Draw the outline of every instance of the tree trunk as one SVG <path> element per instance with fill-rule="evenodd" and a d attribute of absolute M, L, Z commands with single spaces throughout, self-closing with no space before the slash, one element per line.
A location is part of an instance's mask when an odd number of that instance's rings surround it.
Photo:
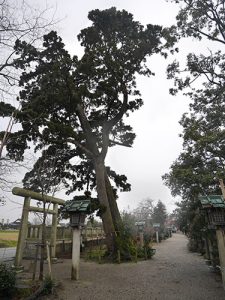
<path fill-rule="evenodd" d="M 112 216 L 110 207 L 108 199 L 106 186 L 105 175 L 105 169 L 104 160 L 98 157 L 94 159 L 94 165 L 96 176 L 96 184 L 98 197 L 100 204 L 104 206 L 104 211 L 102 214 L 103 227 L 106 235 L 106 242 L 109 253 L 113 254 L 115 250 L 115 229 Z"/>
<path fill-rule="evenodd" d="M 107 192 L 109 204 L 112 216 L 117 238 L 116 237 L 116 242 L 115 246 L 117 251 L 119 251 L 121 259 L 124 260 L 130 260 L 132 257 L 131 253 L 132 245 L 131 236 L 125 230 L 122 220 L 113 191 L 109 178 L 105 169 L 105 177 Z"/>
<path fill-rule="evenodd" d="M 120 234 L 120 232 L 122 229 L 122 220 L 120 214 L 115 197 L 113 191 L 109 178 L 107 174 L 106 169 L 105 170 L 105 178 L 107 193 L 108 200 L 112 217 L 114 226 L 115 228 L 116 234 Z"/>

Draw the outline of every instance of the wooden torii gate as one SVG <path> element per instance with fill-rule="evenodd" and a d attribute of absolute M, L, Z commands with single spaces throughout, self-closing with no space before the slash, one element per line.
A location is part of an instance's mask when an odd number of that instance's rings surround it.
<path fill-rule="evenodd" d="M 22 268 L 22 259 L 25 241 L 27 235 L 28 225 L 28 220 L 29 212 L 37 212 L 42 213 L 44 212 L 43 208 L 35 207 L 30 205 L 31 199 L 42 201 L 53 204 L 53 210 L 46 209 L 46 213 L 53 215 L 52 219 L 51 238 L 50 242 L 52 247 L 51 254 L 54 259 L 56 252 L 56 243 L 57 223 L 58 209 L 58 205 L 62 205 L 66 202 L 64 200 L 43 194 L 44 195 L 32 191 L 17 187 L 12 188 L 12 193 L 15 195 L 24 197 L 24 201 L 22 214 L 21 223 L 16 251 L 15 264 L 15 268 Z"/>

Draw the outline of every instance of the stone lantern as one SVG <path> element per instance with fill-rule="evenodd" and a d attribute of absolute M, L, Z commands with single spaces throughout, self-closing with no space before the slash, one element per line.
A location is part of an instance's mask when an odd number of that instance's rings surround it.
<path fill-rule="evenodd" d="M 199 200 L 201 201 L 202 208 L 205 213 L 208 223 L 212 229 L 213 226 L 214 228 L 221 227 L 225 227 L 225 203 L 222 195 L 210 195 L 208 196 L 199 196 Z"/>
<path fill-rule="evenodd" d="M 62 212 L 67 213 L 70 215 L 70 225 L 73 229 L 73 233 L 72 254 L 72 264 L 71 279 L 74 280 L 78 280 L 79 278 L 79 272 L 80 250 L 80 238 L 81 230 L 80 230 L 84 225 L 86 215 L 90 203 L 90 199 L 85 199 L 87 200 L 75 200 L 67 201 L 64 206 Z"/>
<path fill-rule="evenodd" d="M 144 238 L 143 234 L 145 223 L 145 221 L 137 221 L 139 222 L 135 222 L 136 227 L 137 225 L 140 241 L 140 246 L 143 247 L 144 245 Z"/>
<path fill-rule="evenodd" d="M 85 220 L 86 216 L 86 213 L 78 211 L 71 211 L 70 214 L 70 226 L 73 227 L 83 227 L 84 225 Z"/>
<path fill-rule="evenodd" d="M 217 241 L 219 254 L 220 264 L 222 276 L 223 286 L 224 290 L 225 288 L 225 203 L 224 199 L 222 195 L 210 195 L 208 196 L 199 196 L 200 201 L 208 223 L 208 228 L 217 230 L 216 231 Z"/>
<path fill-rule="evenodd" d="M 159 243 L 159 233 L 160 223 L 153 223 L 153 227 L 155 231 L 156 235 L 156 243 Z"/>
<path fill-rule="evenodd" d="M 139 222 L 135 222 L 136 227 L 137 225 L 138 231 L 139 232 L 143 232 L 145 224 L 145 221 L 137 221 Z"/>

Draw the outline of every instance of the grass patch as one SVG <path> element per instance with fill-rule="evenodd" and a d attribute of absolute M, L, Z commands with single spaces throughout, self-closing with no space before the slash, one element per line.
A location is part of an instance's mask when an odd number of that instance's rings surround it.
<path fill-rule="evenodd" d="M 16 247 L 17 244 L 19 231 L 12 231 L 2 230 L 4 231 L 0 231 L 0 248 L 15 247 Z"/>
<path fill-rule="evenodd" d="M 95 261 L 100 263 L 104 261 L 105 260 L 105 256 L 104 258 L 106 251 L 106 249 L 92 248 L 87 248 L 82 254 L 81 252 L 81 257 L 85 259 L 87 261 Z"/>
<path fill-rule="evenodd" d="M 0 248 L 1 248 L 16 247 L 17 245 L 17 241 L 2 240 L 0 240 Z"/>
<path fill-rule="evenodd" d="M 0 229 L 0 240 L 12 240 L 17 241 L 18 239 L 19 231 L 17 230 L 13 231 L 15 230 L 12 231 L 4 230 L 1 231 Z"/>

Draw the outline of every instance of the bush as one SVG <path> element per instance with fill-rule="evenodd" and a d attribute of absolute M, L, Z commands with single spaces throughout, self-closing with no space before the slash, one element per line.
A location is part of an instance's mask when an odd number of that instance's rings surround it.
<path fill-rule="evenodd" d="M 0 263 L 0 298 L 2 297 L 6 297 L 12 295 L 15 289 L 16 279 L 16 275 L 15 271 L 8 267 L 7 266 L 6 264 Z"/>
<path fill-rule="evenodd" d="M 55 287 L 55 283 L 50 276 L 46 276 L 44 279 L 43 284 L 43 289 L 42 294 L 44 295 L 48 295 L 53 293 L 53 288 Z"/>
<path fill-rule="evenodd" d="M 122 262 L 123 261 L 131 261 L 133 256 L 135 256 L 136 248 L 136 246 L 129 232 L 129 231 L 124 230 L 119 233 L 121 234 L 116 237 L 116 244 L 117 250 L 121 251 L 120 252 Z M 117 258 L 118 257 L 114 258 L 117 259 Z"/>
<path fill-rule="evenodd" d="M 141 258 L 143 259 L 143 258 L 147 259 L 151 259 L 152 257 L 155 253 L 155 249 L 154 249 L 149 246 L 146 246 L 142 247 L 138 247 L 137 250 L 137 258 Z"/>

